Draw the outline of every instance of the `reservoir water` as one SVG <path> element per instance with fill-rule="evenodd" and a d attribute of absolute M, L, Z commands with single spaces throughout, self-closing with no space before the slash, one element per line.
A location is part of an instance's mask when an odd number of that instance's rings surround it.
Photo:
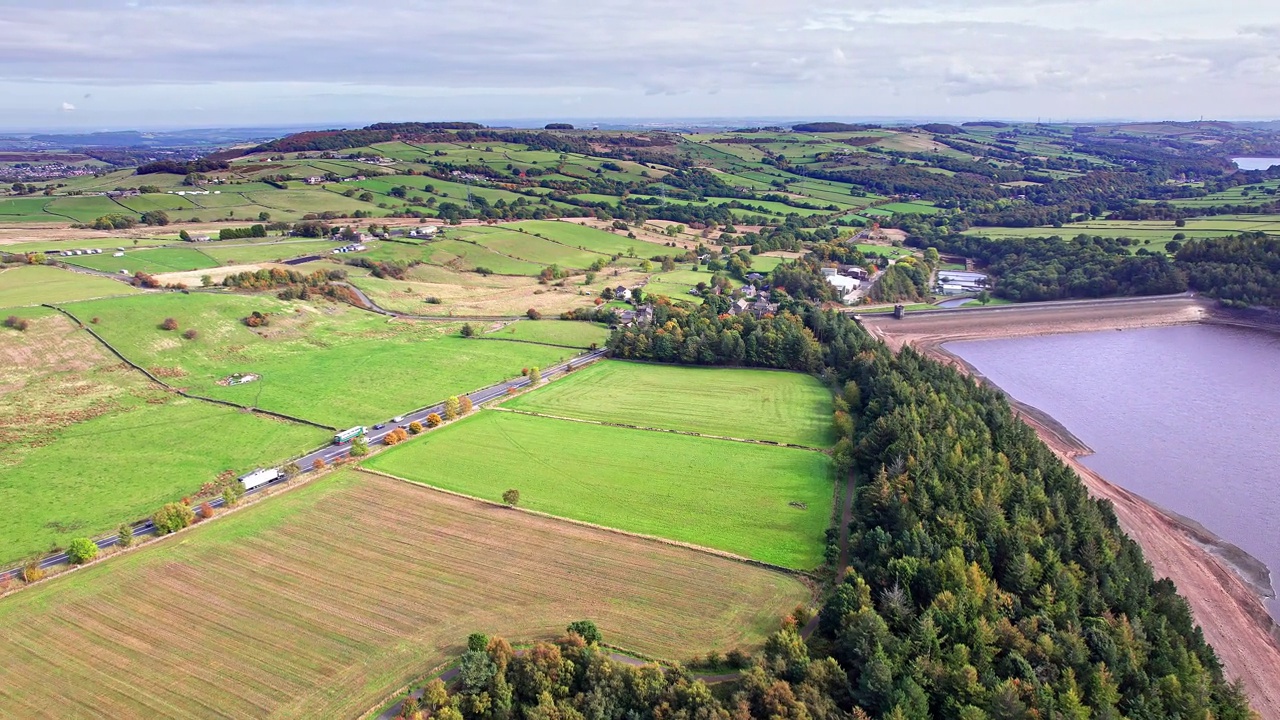
<path fill-rule="evenodd" d="M 1280 343 L 1280 335 L 1211 325 L 1185 326 L 948 343 L 946 349 L 967 361 L 1011 396 L 1050 414 L 1096 452 L 1081 461 L 1106 479 L 1200 524 L 1269 566 L 1273 583 L 1280 585 Z M 1280 601 L 1268 600 L 1271 615 L 1280 620 Z"/>
<path fill-rule="evenodd" d="M 1280 158 L 1268 157 L 1241 157 L 1232 159 L 1241 170 L 1266 170 L 1275 165 L 1280 165 Z"/>

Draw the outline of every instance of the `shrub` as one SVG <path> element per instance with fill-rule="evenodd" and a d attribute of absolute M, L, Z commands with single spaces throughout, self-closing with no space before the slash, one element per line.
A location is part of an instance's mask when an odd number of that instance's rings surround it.
<path fill-rule="evenodd" d="M 189 329 L 183 333 L 182 337 L 188 340 L 193 340 L 197 338 L 198 334 L 197 330 L 193 329 Z"/>
<path fill-rule="evenodd" d="M 96 316 L 91 319 L 91 323 L 94 324 L 99 324 L 100 322 L 100 318 Z"/>
<path fill-rule="evenodd" d="M 532 320 L 537 320 L 541 319 L 542 315 L 537 309 L 533 308 L 529 308 L 526 312 L 527 317 Z"/>
<path fill-rule="evenodd" d="M 27 583 L 34 583 L 44 578 L 46 574 L 44 570 L 40 568 L 37 562 L 33 561 L 24 566 L 22 573 L 23 580 Z"/>
<path fill-rule="evenodd" d="M 418 421 L 414 421 L 409 424 L 408 429 L 410 433 L 415 435 L 423 432 L 424 428 L 422 424 Z"/>
<path fill-rule="evenodd" d="M 312 469 L 314 471 L 320 471 L 324 470 L 327 466 L 327 464 L 323 458 L 318 458 L 313 462 Z"/>
<path fill-rule="evenodd" d="M 739 669 L 747 667 L 750 661 L 749 657 L 740 649 L 734 648 L 725 654 L 725 663 L 732 668 Z"/>
<path fill-rule="evenodd" d="M 258 311 L 254 311 L 249 315 L 242 319 L 242 322 L 247 326 L 253 328 L 269 325 L 269 315 Z"/>
<path fill-rule="evenodd" d="M 502 499 L 505 504 L 511 507 L 518 505 L 520 498 L 520 492 L 516 489 L 508 489 L 502 494 Z"/>
<path fill-rule="evenodd" d="M 160 325 L 160 328 L 167 331 L 172 331 L 178 329 L 178 323 L 175 318 L 169 317 L 164 320 Z"/>
<path fill-rule="evenodd" d="M 182 529 L 190 525 L 195 519 L 194 512 L 184 503 L 168 503 L 154 514 L 152 520 L 158 535 L 165 535 Z"/>
<path fill-rule="evenodd" d="M 87 538 L 75 538 L 69 544 L 66 552 L 69 562 L 73 564 L 81 565 L 93 560 L 97 555 L 99 547 Z"/>
<path fill-rule="evenodd" d="M 214 510 L 212 506 L 208 501 L 201 504 L 199 512 L 201 519 L 208 519 L 214 516 Z"/>
<path fill-rule="evenodd" d="M 133 528 L 129 523 L 122 523 L 117 530 L 117 545 L 122 548 L 130 547 L 134 543 Z"/>
<path fill-rule="evenodd" d="M 473 337 L 476 333 L 474 327 L 469 323 L 465 323 L 461 328 L 460 333 L 462 337 Z"/>
<path fill-rule="evenodd" d="M 27 330 L 29 326 L 29 320 L 15 315 L 10 315 L 4 322 L 4 326 L 21 331 Z"/>
<path fill-rule="evenodd" d="M 427 416 L 426 421 L 427 427 L 432 428 L 437 427 L 443 423 L 441 416 L 436 413 L 432 413 Z"/>

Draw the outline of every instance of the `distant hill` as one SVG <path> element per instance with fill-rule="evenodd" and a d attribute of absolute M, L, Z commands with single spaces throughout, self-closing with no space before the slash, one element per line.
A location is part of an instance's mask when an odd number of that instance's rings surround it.
<path fill-rule="evenodd" d="M 859 131 L 879 129 L 880 125 L 870 124 L 854 124 L 838 122 L 815 122 L 811 123 L 793 124 L 792 129 L 797 132 L 807 132 L 818 133 Z"/>

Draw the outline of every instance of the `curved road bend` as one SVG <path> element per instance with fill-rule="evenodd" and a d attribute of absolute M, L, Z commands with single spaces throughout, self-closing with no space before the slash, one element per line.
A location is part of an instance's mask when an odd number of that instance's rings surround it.
<path fill-rule="evenodd" d="M 425 423 L 426 417 L 433 413 L 444 414 L 444 404 L 440 403 L 404 414 L 401 423 L 392 423 L 386 419 L 384 429 L 374 431 L 370 425 L 366 437 L 370 445 L 375 445 L 398 426 L 405 426 L 414 421 Z M 509 388 L 523 388 L 530 385 L 530 379 L 523 376 L 475 391 L 467 395 L 474 405 L 478 406 L 506 395 Z M 328 464 L 350 454 L 350 443 L 338 445 L 327 445 L 312 451 L 294 460 L 304 471 L 310 470 L 316 460 L 322 459 Z M 547 378 L 563 373 L 569 364 L 579 367 L 604 357 L 607 351 L 601 349 L 581 354 L 570 360 L 542 371 L 542 377 Z M 69 563 L 67 553 L 61 552 L 40 560 L 38 564 L 41 569 L 48 569 Z M 151 534 L 155 529 L 152 521 L 148 519 L 135 525 L 131 536 L 140 537 Z M 245 492 L 249 495 L 290 482 L 288 477 L 282 477 Z M 101 550 L 118 544 L 118 535 L 111 535 L 93 541 Z M 0 571 L 0 581 L 6 581 L 21 576 L 22 566 Z M 223 499 L 219 496 L 208 501 L 213 508 L 223 507 Z"/>

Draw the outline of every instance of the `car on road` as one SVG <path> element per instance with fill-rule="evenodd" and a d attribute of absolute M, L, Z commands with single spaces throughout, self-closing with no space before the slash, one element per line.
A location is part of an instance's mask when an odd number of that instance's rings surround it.
<path fill-rule="evenodd" d="M 404 416 L 397 416 L 391 419 L 392 424 L 393 423 L 399 423 L 403 421 L 404 420 Z"/>
<path fill-rule="evenodd" d="M 386 425 L 382 423 L 381 423 L 373 425 L 373 429 L 378 430 L 384 429 Z"/>

